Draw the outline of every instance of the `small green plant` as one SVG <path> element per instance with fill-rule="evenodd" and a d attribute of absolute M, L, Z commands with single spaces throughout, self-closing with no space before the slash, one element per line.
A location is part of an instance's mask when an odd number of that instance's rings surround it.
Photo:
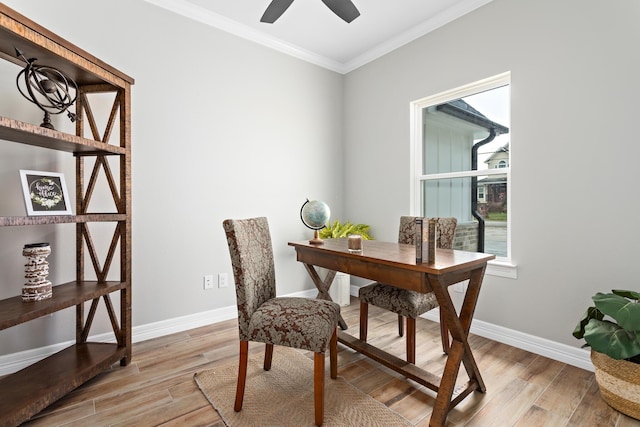
<path fill-rule="evenodd" d="M 352 234 L 360 234 L 364 240 L 371 240 L 373 239 L 368 233 L 370 226 L 365 224 L 353 224 L 348 221 L 343 224 L 338 220 L 333 221 L 335 222 L 329 224 L 319 232 L 319 237 L 323 239 L 334 238 L 345 238 Z"/>
<path fill-rule="evenodd" d="M 640 364 L 640 292 L 625 290 L 612 290 L 611 294 L 597 293 L 592 297 L 595 306 L 589 307 L 573 332 L 574 337 L 580 339 L 584 338 L 586 342 L 585 347 L 590 346 L 594 350 L 607 355 L 614 359 L 621 359 Z M 610 320 L 604 316 L 609 316 Z"/>

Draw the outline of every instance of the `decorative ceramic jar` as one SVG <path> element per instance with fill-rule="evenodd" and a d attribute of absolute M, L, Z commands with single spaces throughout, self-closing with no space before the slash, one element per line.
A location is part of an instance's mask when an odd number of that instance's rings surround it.
<path fill-rule="evenodd" d="M 26 282 L 22 289 L 22 298 L 24 302 L 28 302 L 44 300 L 52 297 L 52 284 L 47 279 L 49 271 L 49 263 L 45 260 L 51 252 L 49 243 L 34 243 L 32 244 L 26 244 L 23 249 L 23 254 L 27 259 L 25 266 L 25 276 Z"/>

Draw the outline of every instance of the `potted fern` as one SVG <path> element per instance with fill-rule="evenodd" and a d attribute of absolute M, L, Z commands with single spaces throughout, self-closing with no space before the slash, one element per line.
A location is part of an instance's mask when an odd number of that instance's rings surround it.
<path fill-rule="evenodd" d="M 361 235 L 364 240 L 372 240 L 372 237 L 368 233 L 370 226 L 365 224 L 353 224 L 348 221 L 343 224 L 338 220 L 336 220 L 329 224 L 324 228 L 320 230 L 320 238 L 345 238 L 352 234 L 356 234 Z"/>
<path fill-rule="evenodd" d="M 319 231 L 319 237 L 323 239 L 338 238 L 346 238 L 350 235 L 355 234 L 361 235 L 363 240 L 372 240 L 369 231 L 370 226 L 365 224 L 354 224 L 348 221 L 342 224 L 338 219 L 326 225 L 327 226 Z M 346 306 L 350 304 L 350 275 L 346 273 L 337 272 L 333 284 L 330 288 L 330 294 L 333 300 L 342 306 Z"/>
<path fill-rule="evenodd" d="M 591 346 L 591 359 L 594 365 L 596 378 L 602 397 L 609 405 L 623 413 L 640 420 L 640 292 L 625 290 L 612 290 L 611 293 L 596 293 L 592 298 L 595 306 L 589 307 L 573 332 L 574 337 L 586 340 L 585 346 Z"/>

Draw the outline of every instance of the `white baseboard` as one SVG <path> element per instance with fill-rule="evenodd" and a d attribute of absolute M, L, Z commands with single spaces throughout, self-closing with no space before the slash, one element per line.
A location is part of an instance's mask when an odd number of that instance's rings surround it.
<path fill-rule="evenodd" d="M 471 333 L 536 354 L 593 372 L 594 369 L 590 359 L 590 353 L 588 349 L 578 348 L 514 330 L 486 322 L 476 319 L 471 324 Z M 435 309 L 421 316 L 422 317 L 439 323 L 439 310 Z"/>
<path fill-rule="evenodd" d="M 577 348 L 478 320 L 474 320 L 471 327 L 471 332 L 477 335 L 556 360 L 593 372 L 588 350 Z M 132 339 L 134 343 L 196 328 L 231 319 L 237 318 L 237 306 L 231 306 L 222 308 L 138 326 L 132 328 Z M 57 352 L 73 344 L 73 340 L 61 343 L 0 356 L 0 376 L 13 373 Z M 90 336 L 89 341 L 96 342 L 115 342 L 112 332 Z M 317 293 L 314 289 L 292 294 L 286 296 L 315 297 Z M 427 319 L 438 322 L 440 313 L 436 309 L 422 316 Z M 351 285 L 351 295 L 358 296 L 358 286 Z"/>
<path fill-rule="evenodd" d="M 196 328 L 212 324 L 231 319 L 237 318 L 237 306 L 231 306 L 199 313 L 161 321 L 150 324 L 138 326 L 132 328 L 132 340 L 134 343 Z"/>
<path fill-rule="evenodd" d="M 138 326 L 132 328 L 132 339 L 134 343 L 196 328 L 231 319 L 237 318 L 237 307 L 233 306 L 194 314 Z M 74 340 L 69 341 L 1 356 L 0 357 L 0 376 L 10 374 L 41 360 L 74 344 Z M 88 342 L 100 342 L 115 343 L 115 338 L 112 332 L 89 336 Z"/>
<path fill-rule="evenodd" d="M 574 347 L 504 327 L 476 319 L 472 321 L 470 333 L 518 348 L 583 369 L 594 372 L 594 368 L 590 359 L 590 351 L 587 349 Z M 420 317 L 439 323 L 439 309 L 435 308 Z M 351 285 L 351 295 L 357 296 L 359 287 Z"/>

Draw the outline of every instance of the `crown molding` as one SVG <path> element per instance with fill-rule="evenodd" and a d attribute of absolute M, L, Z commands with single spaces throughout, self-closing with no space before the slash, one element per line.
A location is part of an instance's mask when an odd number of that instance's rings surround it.
<path fill-rule="evenodd" d="M 344 64 L 269 35 L 198 6 L 192 4 L 185 0 L 143 0 L 148 3 L 245 39 L 249 40 L 305 61 L 341 74 L 345 74 L 352 71 L 401 47 L 492 1 L 493 0 L 464 0 L 439 13 L 432 18 L 390 39 Z"/>
<path fill-rule="evenodd" d="M 343 64 L 344 74 L 354 70 L 399 48 L 463 16 L 484 5 L 489 3 L 494 0 L 464 0 L 449 8 L 435 15 L 430 19 L 382 43 L 366 52 Z"/>
<path fill-rule="evenodd" d="M 255 29 L 196 5 L 194 5 L 184 0 L 143 0 L 148 3 L 193 20 L 245 39 L 262 45 L 305 61 L 339 73 L 344 74 L 344 65 L 338 62 L 299 47 Z"/>

